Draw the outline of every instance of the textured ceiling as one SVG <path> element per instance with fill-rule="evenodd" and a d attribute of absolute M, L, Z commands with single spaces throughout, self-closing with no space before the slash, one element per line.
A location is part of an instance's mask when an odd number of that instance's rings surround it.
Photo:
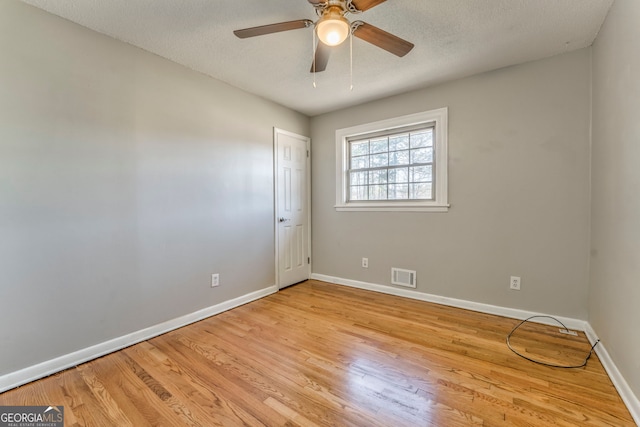
<path fill-rule="evenodd" d="M 298 19 L 317 19 L 315 11 L 306 0 L 22 0 L 28 3 L 91 29 L 139 47 L 250 92 L 311 116 L 449 80 L 582 48 L 592 44 L 613 0 L 390 0 L 361 14 L 347 16 L 351 20 L 362 20 L 414 43 L 416 47 L 402 59 L 357 38 L 353 40 L 353 90 L 350 91 L 349 42 L 334 48 L 326 71 L 316 75 L 316 88 L 313 87 L 313 75 L 309 72 L 312 55 L 312 29 L 308 28 L 245 39 L 235 38 L 232 30 Z"/>

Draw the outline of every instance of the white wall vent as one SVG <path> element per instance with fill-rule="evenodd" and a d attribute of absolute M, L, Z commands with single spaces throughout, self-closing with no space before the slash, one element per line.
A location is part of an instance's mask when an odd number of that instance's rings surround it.
<path fill-rule="evenodd" d="M 391 284 L 398 285 L 407 287 L 416 288 L 416 271 L 409 270 L 397 268 L 391 268 Z"/>

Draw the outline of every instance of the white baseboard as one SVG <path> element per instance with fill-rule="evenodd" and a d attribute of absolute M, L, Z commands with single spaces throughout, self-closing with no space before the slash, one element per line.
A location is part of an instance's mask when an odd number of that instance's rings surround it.
<path fill-rule="evenodd" d="M 367 290 L 434 303 L 495 315 L 522 320 L 532 316 L 547 315 L 539 313 L 470 301 L 451 298 L 383 285 L 376 284 L 313 273 L 311 279 Z M 604 345 L 601 341 L 595 348 L 596 353 L 614 385 L 635 421 L 640 427 L 640 400 L 633 392 L 609 355 Z M 560 320 L 567 328 L 583 331 L 592 345 L 598 340 L 597 335 L 589 323 L 584 320 L 563 317 L 553 315 L 556 319 Z M 558 325 L 549 319 L 548 321 L 544 318 L 535 318 L 534 322 L 553 325 Z"/>
<path fill-rule="evenodd" d="M 156 325 L 86 348 L 7 374 L 0 376 L 0 393 L 61 371 L 149 339 L 231 309 L 261 298 L 278 291 L 278 287 L 274 285 L 241 296 Z"/>
<path fill-rule="evenodd" d="M 311 278 L 313 279 L 387 294 L 449 306 L 490 314 L 511 318 L 523 320 L 533 316 L 546 315 L 544 314 L 523 310 L 509 308 L 487 304 L 424 293 L 413 290 L 403 289 L 385 285 L 375 284 L 312 273 Z M 587 321 L 553 315 L 570 329 L 585 331 Z M 530 320 L 533 322 L 554 325 L 558 324 L 550 319 L 540 318 Z"/>
<path fill-rule="evenodd" d="M 640 426 L 640 399 L 634 393 L 620 372 L 607 351 L 604 344 L 601 341 L 595 348 L 596 353 L 611 380 L 631 414 L 636 424 Z M 588 322 L 585 333 L 592 345 L 598 340 L 597 334 Z"/>

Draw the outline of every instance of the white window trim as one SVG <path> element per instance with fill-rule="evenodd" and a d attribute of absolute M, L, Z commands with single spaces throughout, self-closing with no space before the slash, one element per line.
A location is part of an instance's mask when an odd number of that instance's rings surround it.
<path fill-rule="evenodd" d="M 448 108 L 443 108 L 365 124 L 336 130 L 336 203 L 335 207 L 337 211 L 406 211 L 447 212 L 449 207 L 448 200 L 448 174 L 447 170 L 448 162 L 447 144 L 448 122 Z M 349 162 L 348 139 L 378 131 L 392 131 L 397 128 L 431 123 L 435 124 L 435 137 L 434 141 L 435 157 L 435 200 L 427 201 L 383 201 L 349 202 L 347 198 L 347 175 L 349 168 Z"/>

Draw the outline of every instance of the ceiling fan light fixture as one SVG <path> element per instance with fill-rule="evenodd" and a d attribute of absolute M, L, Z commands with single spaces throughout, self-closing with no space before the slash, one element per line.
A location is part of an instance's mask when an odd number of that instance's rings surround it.
<path fill-rule="evenodd" d="M 350 26 L 348 21 L 340 11 L 328 10 L 316 24 L 316 33 L 321 42 L 329 46 L 336 46 L 345 41 L 349 34 L 350 30 Z"/>

